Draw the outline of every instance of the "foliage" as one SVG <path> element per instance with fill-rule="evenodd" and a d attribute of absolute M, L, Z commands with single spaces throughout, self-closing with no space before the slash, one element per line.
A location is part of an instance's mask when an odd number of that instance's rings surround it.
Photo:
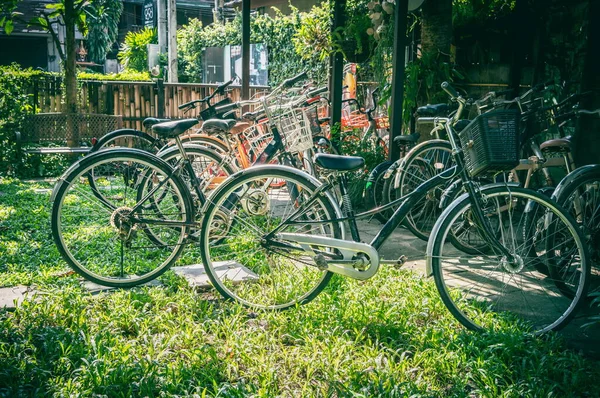
<path fill-rule="evenodd" d="M 358 208 L 362 208 L 364 204 L 363 195 L 366 182 L 370 171 L 380 163 L 384 161 L 386 157 L 385 148 L 382 146 L 374 144 L 373 140 L 369 139 L 364 140 L 358 139 L 365 133 L 360 129 L 354 129 L 342 131 L 339 122 L 331 127 L 331 139 L 332 143 L 339 153 L 355 156 L 359 156 L 365 159 L 365 164 L 364 168 L 353 173 L 347 173 L 348 181 L 348 188 L 353 205 Z"/>
<path fill-rule="evenodd" d="M 118 54 L 118 58 L 126 69 L 130 69 L 135 71 L 142 72 L 148 71 L 147 44 L 157 44 L 158 40 L 158 37 L 156 29 L 146 27 L 138 32 L 128 32 Z"/>
<path fill-rule="evenodd" d="M 514 10 L 516 4 L 516 0 L 453 0 L 453 25 L 456 27 L 469 26 L 481 26 L 491 19 L 496 19 L 509 13 Z"/>
<path fill-rule="evenodd" d="M 325 2 L 320 6 L 313 6 L 309 12 L 300 14 L 300 24 L 292 39 L 296 52 L 305 60 L 318 60 L 322 61 L 331 54 L 332 47 L 331 32 L 331 6 L 329 2 Z"/>
<path fill-rule="evenodd" d="M 326 76 L 326 63 L 317 58 L 303 57 L 306 52 L 293 47 L 292 41 L 296 33 L 302 24 L 303 13 L 296 12 L 288 16 L 282 14 L 279 10 L 275 9 L 275 18 L 265 14 L 254 16 L 251 21 L 251 43 L 261 43 L 267 45 L 269 68 L 269 80 L 271 85 L 276 85 L 286 78 L 303 71 L 307 70 L 313 79 L 323 82 Z M 202 52 L 207 47 L 223 47 L 229 45 L 241 45 L 241 15 L 237 14 L 233 20 L 220 24 L 212 24 L 204 27 L 199 20 L 193 19 L 178 31 L 178 58 L 180 62 L 180 76 L 189 81 L 202 81 Z"/>
<path fill-rule="evenodd" d="M 4 29 L 4 32 L 9 35 L 11 34 L 14 28 L 14 20 L 23 14 L 17 11 L 18 0 L 0 0 L 0 28 Z"/>
<path fill-rule="evenodd" d="M 35 284 L 44 293 L 29 297 L 12 312 L 0 310 L 0 396 L 101 396 L 118 397 L 141 396 L 272 397 L 279 396 L 394 397 L 413 396 L 442 397 L 470 396 L 497 397 L 599 396 L 600 370 L 597 364 L 568 349 L 559 333 L 535 338 L 513 327 L 487 333 L 472 333 L 460 326 L 442 304 L 433 281 L 406 270 L 383 267 L 373 279 L 363 282 L 334 278 L 329 288 L 310 304 L 280 312 L 254 312 L 218 298 L 213 291 L 198 292 L 185 286 L 171 273 L 163 279 L 164 286 L 119 290 L 93 295 L 79 288 L 79 282 L 62 262 L 48 231 L 50 184 L 0 179 L 0 285 Z"/>
<path fill-rule="evenodd" d="M 125 70 L 119 73 L 113 74 L 90 73 L 84 72 L 79 72 L 77 76 L 79 80 L 86 80 L 109 81 L 150 81 L 151 79 L 150 73 L 146 71 L 142 72 L 138 72 L 133 70 Z"/>
<path fill-rule="evenodd" d="M 204 27 L 199 19 L 194 18 L 189 20 L 187 25 L 185 25 L 177 31 L 177 41 L 179 77 L 180 81 L 202 81 L 203 72 L 202 63 L 202 53 L 204 46 L 204 38 L 202 35 Z M 220 26 L 225 26 L 220 24 L 214 24 Z"/>
<path fill-rule="evenodd" d="M 97 63 L 103 63 L 107 54 L 111 49 L 118 37 L 118 26 L 121 14 L 123 10 L 123 2 L 119 0 L 92 0 L 86 9 L 88 30 L 87 41 L 88 53 L 91 60 Z"/>
<path fill-rule="evenodd" d="M 0 175 L 15 174 L 22 165 L 18 163 L 18 155 L 15 140 L 15 133 L 21 125 L 24 119 L 26 113 L 32 110 L 28 97 L 23 89 L 24 83 L 32 76 L 40 74 L 30 70 L 29 73 L 18 73 L 19 69 L 18 64 L 6 67 L 0 67 Z"/>

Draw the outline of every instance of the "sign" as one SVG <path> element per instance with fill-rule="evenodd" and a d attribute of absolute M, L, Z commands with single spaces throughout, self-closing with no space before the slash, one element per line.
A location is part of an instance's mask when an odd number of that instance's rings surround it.
<path fill-rule="evenodd" d="M 156 13 L 155 9 L 154 0 L 145 0 L 142 10 L 143 14 L 143 23 L 144 27 L 148 27 L 152 28 L 156 26 Z"/>

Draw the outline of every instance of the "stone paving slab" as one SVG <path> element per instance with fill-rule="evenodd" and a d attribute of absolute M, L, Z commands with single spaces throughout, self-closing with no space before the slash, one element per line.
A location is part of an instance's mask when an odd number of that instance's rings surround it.
<path fill-rule="evenodd" d="M 26 286 L 15 286 L 13 287 L 8 287 L 0 288 L 0 309 L 4 308 L 9 309 L 15 308 L 15 303 L 17 305 L 23 301 L 26 297 L 31 295 L 36 292 L 30 287 Z"/>
<path fill-rule="evenodd" d="M 217 274 L 221 279 L 226 278 L 238 283 L 242 281 L 257 278 L 257 275 L 252 271 L 246 267 L 236 262 L 229 261 L 227 262 L 215 262 L 214 267 Z M 201 289 L 210 288 L 212 285 L 208 277 L 202 264 L 195 264 L 187 266 L 174 267 L 170 268 L 177 274 L 185 278 L 191 286 L 197 289 Z"/>

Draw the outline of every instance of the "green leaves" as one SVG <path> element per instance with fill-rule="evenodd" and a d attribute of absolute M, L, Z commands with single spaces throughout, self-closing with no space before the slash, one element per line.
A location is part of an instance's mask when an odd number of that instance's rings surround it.
<path fill-rule="evenodd" d="M 6 34 L 9 35 L 11 34 L 14 28 L 14 25 L 12 20 L 9 20 L 4 22 L 4 27 L 3 25 Z"/>
<path fill-rule="evenodd" d="M 157 31 L 147 27 L 137 32 L 128 32 L 118 54 L 118 59 L 122 62 L 126 69 L 130 69 L 136 71 L 143 72 L 148 70 L 147 59 L 147 44 L 156 44 L 158 41 Z"/>

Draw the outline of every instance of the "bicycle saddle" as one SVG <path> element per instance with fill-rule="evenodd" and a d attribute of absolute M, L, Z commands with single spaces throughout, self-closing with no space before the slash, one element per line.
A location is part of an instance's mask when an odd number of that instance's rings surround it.
<path fill-rule="evenodd" d="M 452 108 L 448 104 L 442 103 L 443 104 L 438 104 L 422 106 L 417 108 L 416 113 L 417 116 L 424 116 L 428 117 L 441 116 L 447 116 Z"/>
<path fill-rule="evenodd" d="M 572 144 L 573 144 L 571 135 L 566 137 L 558 139 L 554 139 L 543 142 L 540 146 L 540 149 L 545 152 L 552 153 L 570 152 Z"/>
<path fill-rule="evenodd" d="M 331 170 L 344 171 L 350 171 L 355 170 L 363 166 L 365 162 L 362 157 L 352 156 L 344 156 L 320 153 L 315 155 L 314 160 L 316 164 L 325 169 Z"/>
<path fill-rule="evenodd" d="M 223 120 L 219 119 L 210 119 L 205 121 L 202 125 L 202 131 L 207 134 L 217 134 L 228 133 L 236 124 L 236 120 L 232 119 L 227 119 Z"/>
<path fill-rule="evenodd" d="M 143 120 L 143 124 L 144 128 L 148 129 L 157 124 L 170 121 L 170 119 L 163 119 L 151 117 L 150 117 Z"/>
<path fill-rule="evenodd" d="M 165 138 L 173 138 L 181 134 L 190 128 L 199 123 L 198 119 L 192 118 L 190 119 L 176 120 L 172 121 L 164 122 L 152 126 L 152 130 L 157 134 Z"/>
<path fill-rule="evenodd" d="M 408 135 L 402 135 L 394 138 L 394 143 L 400 146 L 404 145 L 413 144 L 417 142 L 420 137 L 420 133 L 416 132 Z"/>

